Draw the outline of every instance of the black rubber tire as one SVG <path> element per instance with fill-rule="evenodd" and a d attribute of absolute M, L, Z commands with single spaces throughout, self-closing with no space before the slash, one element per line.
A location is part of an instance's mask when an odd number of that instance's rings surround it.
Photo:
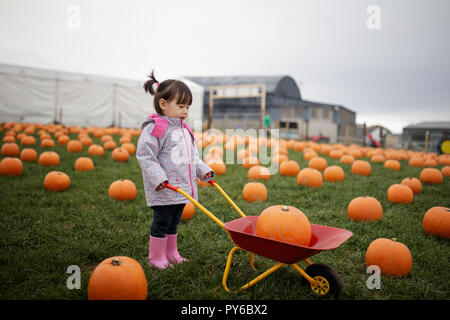
<path fill-rule="evenodd" d="M 309 266 L 304 270 L 309 276 L 313 278 L 316 276 L 321 276 L 325 278 L 328 282 L 330 286 L 330 288 L 326 296 L 333 295 L 335 299 L 338 299 L 343 287 L 343 283 L 338 273 L 328 265 L 320 263 L 316 263 Z M 309 282 L 305 279 L 304 280 L 309 286 Z"/>

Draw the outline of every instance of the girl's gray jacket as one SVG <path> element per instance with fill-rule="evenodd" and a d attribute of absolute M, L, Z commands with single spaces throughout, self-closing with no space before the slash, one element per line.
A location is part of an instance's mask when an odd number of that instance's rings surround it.
<path fill-rule="evenodd" d="M 189 202 L 189 200 L 178 192 L 165 188 L 159 191 L 156 191 L 157 186 L 166 181 L 170 184 L 178 187 L 198 201 L 197 176 L 201 181 L 207 181 L 213 178 L 215 175 L 214 171 L 205 163 L 200 159 L 192 130 L 181 118 L 172 118 L 161 115 L 155 113 L 149 116 L 141 125 L 141 134 L 139 138 L 136 155 L 142 171 L 147 206 L 167 205 L 183 203 Z M 204 175 L 212 171 L 212 177 L 208 179 L 203 180 Z"/>

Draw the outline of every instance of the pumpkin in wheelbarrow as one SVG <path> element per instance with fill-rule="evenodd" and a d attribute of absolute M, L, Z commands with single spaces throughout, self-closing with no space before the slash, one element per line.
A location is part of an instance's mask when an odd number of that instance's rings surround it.
<path fill-rule="evenodd" d="M 308 246 L 310 242 L 312 233 L 311 230 L 311 226 L 308 218 L 302 211 L 292 206 L 280 205 L 276 205 L 267 208 L 260 214 L 256 223 L 256 235 L 276 240 L 298 245 Z"/>

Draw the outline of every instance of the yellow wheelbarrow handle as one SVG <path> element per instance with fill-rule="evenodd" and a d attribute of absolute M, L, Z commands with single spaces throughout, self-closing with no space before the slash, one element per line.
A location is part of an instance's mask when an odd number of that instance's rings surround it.
<path fill-rule="evenodd" d="M 224 226 L 224 223 L 208 210 L 197 201 L 181 189 L 175 186 L 171 185 L 164 181 L 163 185 L 167 188 L 180 193 L 193 203 L 196 206 L 210 218 L 226 231 L 228 232 Z"/>
<path fill-rule="evenodd" d="M 208 183 L 214 186 L 224 197 L 233 207 L 242 217 L 244 217 L 246 216 L 242 211 L 232 200 L 224 191 L 216 182 L 217 181 L 209 180 Z"/>

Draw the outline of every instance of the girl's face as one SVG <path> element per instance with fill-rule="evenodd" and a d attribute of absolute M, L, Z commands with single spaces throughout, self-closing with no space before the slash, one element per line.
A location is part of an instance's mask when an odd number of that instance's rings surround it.
<path fill-rule="evenodd" d="M 181 118 L 183 121 L 188 115 L 189 107 L 191 107 L 187 104 L 181 104 L 177 103 L 178 98 L 176 98 L 169 101 L 167 101 L 164 99 L 160 99 L 159 103 L 160 107 L 163 111 L 164 115 L 171 118 Z"/>

